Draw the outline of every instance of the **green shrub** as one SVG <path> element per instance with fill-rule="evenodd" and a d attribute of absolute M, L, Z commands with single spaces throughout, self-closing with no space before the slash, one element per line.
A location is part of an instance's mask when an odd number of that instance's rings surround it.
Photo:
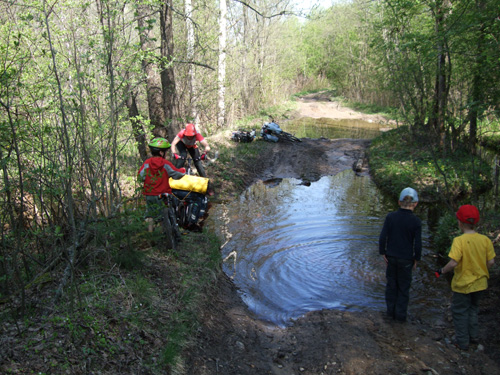
<path fill-rule="evenodd" d="M 443 151 L 435 148 L 422 136 L 412 134 L 407 126 L 403 126 L 396 129 L 386 132 L 372 142 L 368 154 L 371 174 L 374 180 L 381 189 L 395 196 L 404 188 L 408 186 L 414 187 L 419 193 L 421 200 L 425 202 L 438 202 L 442 201 L 457 202 L 462 199 L 488 191 L 492 187 L 491 166 L 483 160 L 468 153 L 465 147 L 457 147 L 456 151 Z"/>
<path fill-rule="evenodd" d="M 460 235 L 460 230 L 458 226 L 456 216 L 452 213 L 445 213 L 439 220 L 438 225 L 434 234 L 433 243 L 434 241 L 434 247 L 439 254 L 446 255 L 449 253 L 451 246 L 453 238 Z"/>

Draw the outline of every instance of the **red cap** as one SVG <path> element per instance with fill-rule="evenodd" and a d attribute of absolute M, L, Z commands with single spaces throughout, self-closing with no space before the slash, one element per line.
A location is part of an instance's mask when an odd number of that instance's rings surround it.
<path fill-rule="evenodd" d="M 478 209 L 475 206 L 471 205 L 464 205 L 459 208 L 459 209 L 456 214 L 457 219 L 462 222 L 465 223 L 472 224 L 474 225 L 478 223 L 480 218 Z"/>
<path fill-rule="evenodd" d="M 195 124 L 190 123 L 186 125 L 185 132 L 185 136 L 195 136 L 196 134 Z"/>

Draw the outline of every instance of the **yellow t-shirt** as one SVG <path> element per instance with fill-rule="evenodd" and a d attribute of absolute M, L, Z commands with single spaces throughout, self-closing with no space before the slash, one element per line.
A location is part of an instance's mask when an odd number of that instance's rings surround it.
<path fill-rule="evenodd" d="M 454 274 L 451 285 L 452 290 L 455 292 L 466 294 L 487 289 L 489 276 L 487 262 L 496 256 L 491 240 L 487 237 L 477 232 L 472 234 L 464 234 L 454 239 L 452 245 L 449 256 L 458 263 L 454 270 Z"/>

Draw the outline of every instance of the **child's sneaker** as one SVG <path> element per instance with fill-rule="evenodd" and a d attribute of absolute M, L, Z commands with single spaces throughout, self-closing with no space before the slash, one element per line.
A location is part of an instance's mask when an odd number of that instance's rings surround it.
<path fill-rule="evenodd" d="M 462 351 L 468 351 L 469 347 L 467 346 L 459 345 L 456 341 L 452 343 L 454 344 L 453 345 L 458 349 Z"/>

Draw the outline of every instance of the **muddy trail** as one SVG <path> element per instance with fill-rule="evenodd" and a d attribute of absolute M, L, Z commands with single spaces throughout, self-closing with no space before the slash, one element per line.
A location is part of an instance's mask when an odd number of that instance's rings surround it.
<path fill-rule="evenodd" d="M 481 304 L 480 315 L 480 345 L 462 353 L 451 344 L 454 333 L 449 309 L 451 293 L 443 297 L 440 316 L 427 321 L 413 315 L 405 324 L 386 320 L 383 311 L 356 312 L 325 310 L 310 313 L 294 322 L 290 327 L 281 328 L 267 324 L 253 318 L 240 298 L 237 290 L 230 279 L 223 274 L 218 278 L 218 291 L 203 313 L 203 324 L 198 333 L 196 346 L 190 348 L 185 365 L 186 373 L 195 375 L 228 374 L 277 374 L 281 375 L 306 374 L 491 374 L 500 373 L 500 339 L 497 333 L 499 321 L 498 302 L 500 283 L 497 264 L 493 269 L 489 288 Z M 266 155 L 262 155 L 265 167 L 259 172 L 249 172 L 249 180 L 280 178 L 298 178 L 304 182 L 317 180 L 322 176 L 335 174 L 364 160 L 363 168 L 357 173 L 368 174 L 365 152 L 370 141 L 349 139 L 329 140 L 305 140 L 299 144 L 277 143 Z M 357 118 L 377 121 L 381 119 L 360 114 L 317 96 L 305 98 L 300 104 L 299 114 L 303 116 L 338 118 Z"/>

